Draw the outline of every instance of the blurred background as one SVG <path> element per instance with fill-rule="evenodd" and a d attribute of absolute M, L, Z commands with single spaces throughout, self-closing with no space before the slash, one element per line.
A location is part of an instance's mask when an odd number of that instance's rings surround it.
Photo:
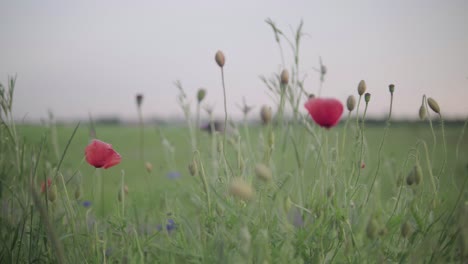
<path fill-rule="evenodd" d="M 389 99 L 388 84 L 395 83 L 394 117 L 400 119 L 416 119 L 423 94 L 436 99 L 447 119 L 464 119 L 468 114 L 468 15 L 468 1 L 320 1 L 212 1 L 0 1 L 0 81 L 6 85 L 8 75 L 17 75 L 14 108 L 15 119 L 34 123 L 46 117 L 51 110 L 59 121 L 87 120 L 90 113 L 96 118 L 113 118 L 130 122 L 137 119 L 135 96 L 138 92 L 144 94 L 143 109 L 145 120 L 171 120 L 183 118 L 183 113 L 177 102 L 178 90 L 174 84 L 178 79 L 195 107 L 197 90 L 202 87 L 207 90 L 206 104 L 213 106 L 215 115 L 221 118 L 224 114 L 220 69 L 213 60 L 217 50 L 222 50 L 226 56 L 225 75 L 229 116 L 234 119 L 242 118 L 242 113 L 237 107 L 245 96 L 247 104 L 256 106 L 253 118 L 258 119 L 258 111 L 262 105 L 275 105 L 259 76 L 271 77 L 282 70 L 280 53 L 271 28 L 264 20 L 270 18 L 290 39 L 302 19 L 304 35 L 300 47 L 300 75 L 304 78 L 306 92 L 317 93 L 320 85 L 319 62 L 320 56 L 327 70 L 321 96 L 336 97 L 344 103 L 349 94 L 356 94 L 357 83 L 363 78 L 372 96 L 368 113 L 372 118 L 383 118 L 388 112 Z M 294 57 L 287 43 L 282 42 L 286 65 L 292 65 Z"/>

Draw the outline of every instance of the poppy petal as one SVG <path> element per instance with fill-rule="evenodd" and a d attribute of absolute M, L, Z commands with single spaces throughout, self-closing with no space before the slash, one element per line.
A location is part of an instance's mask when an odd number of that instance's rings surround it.
<path fill-rule="evenodd" d="M 343 106 L 341 102 L 336 99 L 330 98 L 331 99 L 312 98 L 307 101 L 304 106 L 308 111 L 314 121 L 319 125 L 326 128 L 330 128 L 338 124 L 340 118 L 343 112 Z"/>
<path fill-rule="evenodd" d="M 112 147 L 112 145 L 99 140 L 94 139 L 86 148 L 85 151 L 86 161 L 91 165 L 97 168 L 102 168 L 106 169 L 111 167 L 120 163 L 121 157 Z"/>

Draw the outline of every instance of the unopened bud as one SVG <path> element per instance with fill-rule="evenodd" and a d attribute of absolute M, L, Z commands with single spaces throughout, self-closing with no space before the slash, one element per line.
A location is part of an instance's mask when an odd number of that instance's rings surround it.
<path fill-rule="evenodd" d="M 218 65 L 218 66 L 222 68 L 224 66 L 225 62 L 225 57 L 222 51 L 218 50 L 216 53 L 215 58 L 215 60 Z"/>
<path fill-rule="evenodd" d="M 197 93 L 197 97 L 198 103 L 201 103 L 205 97 L 206 95 L 206 90 L 202 88 L 200 88 Z"/>
<path fill-rule="evenodd" d="M 145 167 L 148 173 L 151 173 L 153 169 L 153 165 L 149 162 L 146 162 L 145 165 Z"/>
<path fill-rule="evenodd" d="M 414 181 L 416 185 L 420 183 L 422 179 L 422 169 L 419 163 L 417 163 L 414 168 Z"/>
<path fill-rule="evenodd" d="M 406 180 L 407 184 L 411 186 L 415 181 L 414 172 L 414 170 L 410 170 L 412 171 L 407 175 Z"/>
<path fill-rule="evenodd" d="M 354 110 L 356 103 L 355 97 L 352 95 L 350 95 L 347 100 L 347 108 L 350 112 Z"/>
<path fill-rule="evenodd" d="M 47 197 L 48 195 L 48 199 L 50 202 L 54 202 L 56 200 L 57 196 L 57 188 L 55 184 L 53 184 L 48 190 Z"/>
<path fill-rule="evenodd" d="M 263 181 L 266 182 L 270 181 L 272 178 L 272 173 L 270 169 L 264 164 L 257 164 L 255 168 L 255 173 L 258 178 Z"/>
<path fill-rule="evenodd" d="M 435 113 L 440 114 L 440 108 L 437 102 L 432 98 L 428 98 L 427 101 L 427 102 L 429 106 Z"/>
<path fill-rule="evenodd" d="M 369 102 L 371 98 L 371 94 L 370 93 L 366 93 L 364 98 L 366 103 L 368 103 Z"/>
<path fill-rule="evenodd" d="M 365 92 L 367 87 L 366 88 L 366 84 L 364 80 L 361 80 L 358 85 L 358 93 L 361 97 Z"/>
<path fill-rule="evenodd" d="M 143 94 L 137 94 L 136 97 L 136 102 L 138 107 L 140 107 L 142 103 L 143 99 Z"/>
<path fill-rule="evenodd" d="M 420 109 L 419 110 L 419 117 L 422 121 L 423 120 L 425 119 L 427 114 L 426 109 L 424 106 L 425 105 L 421 105 Z"/>
<path fill-rule="evenodd" d="M 393 93 L 395 88 L 395 85 L 394 84 L 390 84 L 389 87 L 390 94 L 391 93 Z"/>
<path fill-rule="evenodd" d="M 366 229 L 366 234 L 369 239 L 374 239 L 376 237 L 378 230 L 378 225 L 376 220 L 373 217 L 368 221 Z"/>
<path fill-rule="evenodd" d="M 281 84 L 286 85 L 288 84 L 289 80 L 289 73 L 285 68 L 281 73 L 280 77 L 281 83 Z"/>
<path fill-rule="evenodd" d="M 240 178 L 235 178 L 231 183 L 229 187 L 229 194 L 242 200 L 247 201 L 252 199 L 254 195 L 254 191 L 252 187 L 242 179 Z"/>
<path fill-rule="evenodd" d="M 412 230 L 411 231 L 411 226 L 408 221 L 405 221 L 401 226 L 401 235 L 405 238 L 406 238 L 411 234 Z"/>
<path fill-rule="evenodd" d="M 260 116 L 263 124 L 266 125 L 270 123 L 272 119 L 272 111 L 271 107 L 263 105 L 260 111 Z"/>
<path fill-rule="evenodd" d="M 188 166 L 189 171 L 192 176 L 196 176 L 198 172 L 198 168 L 197 164 L 195 160 L 192 160 L 192 161 Z"/>

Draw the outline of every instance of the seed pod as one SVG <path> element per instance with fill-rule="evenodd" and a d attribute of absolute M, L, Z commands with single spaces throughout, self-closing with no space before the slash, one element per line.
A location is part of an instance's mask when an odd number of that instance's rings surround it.
<path fill-rule="evenodd" d="M 136 102 L 138 107 L 140 107 L 142 103 L 143 99 L 143 94 L 137 94 L 136 97 Z"/>
<path fill-rule="evenodd" d="M 145 167 L 148 173 L 151 173 L 153 169 L 153 165 L 149 162 L 146 162 L 145 165 Z"/>
<path fill-rule="evenodd" d="M 361 97 L 365 92 L 367 87 L 366 88 L 366 84 L 364 80 L 361 80 L 358 85 L 358 93 Z"/>
<path fill-rule="evenodd" d="M 429 106 L 435 113 L 440 114 L 440 108 L 437 102 L 432 98 L 428 98 L 427 101 L 427 102 Z"/>
<path fill-rule="evenodd" d="M 356 103 L 355 97 L 352 95 L 350 95 L 347 99 L 347 108 L 349 112 L 352 112 L 354 110 Z"/>
<path fill-rule="evenodd" d="M 196 162 L 193 158 L 192 161 L 188 166 L 189 171 L 192 176 L 196 176 L 198 172 L 198 167 Z"/>
<path fill-rule="evenodd" d="M 422 121 L 423 120 L 425 119 L 427 114 L 426 109 L 424 106 L 425 105 L 421 105 L 420 109 L 419 110 L 419 117 Z"/>
<path fill-rule="evenodd" d="M 263 124 L 266 125 L 270 123 L 272 119 L 272 111 L 271 107 L 263 105 L 260 111 L 260 116 Z"/>
<path fill-rule="evenodd" d="M 272 178 L 272 173 L 270 169 L 264 164 L 260 164 L 262 163 L 255 165 L 255 173 L 257 177 L 261 180 L 265 182 L 269 182 Z"/>
<path fill-rule="evenodd" d="M 366 93 L 365 96 L 365 102 L 368 103 L 369 102 L 371 98 L 371 94 L 370 93 Z"/>
<path fill-rule="evenodd" d="M 395 88 L 395 85 L 394 84 L 390 84 L 389 87 L 390 94 L 391 93 L 393 93 Z"/>
<path fill-rule="evenodd" d="M 48 199 L 50 202 L 54 202 L 56 200 L 57 196 L 57 189 L 55 184 L 53 184 L 48 190 L 47 196 L 48 194 Z"/>
<path fill-rule="evenodd" d="M 222 51 L 218 50 L 216 53 L 215 58 L 215 60 L 218 65 L 218 66 L 222 68 L 224 66 L 225 62 L 225 57 Z"/>
<path fill-rule="evenodd" d="M 197 93 L 197 97 L 198 103 L 201 103 L 205 97 L 206 95 L 206 90 L 202 88 L 200 88 Z"/>
<path fill-rule="evenodd" d="M 229 187 L 229 194 L 240 199 L 244 201 L 247 201 L 252 199 L 254 195 L 254 191 L 252 187 L 241 178 L 235 178 L 231 183 Z"/>
<path fill-rule="evenodd" d="M 405 221 L 401 226 L 401 235 L 405 238 L 406 238 L 411 234 L 412 230 L 411 226 L 408 221 Z"/>
<path fill-rule="evenodd" d="M 281 83 L 281 84 L 286 85 L 288 84 L 289 80 L 289 73 L 285 68 L 281 73 L 280 77 Z"/>
<path fill-rule="evenodd" d="M 421 181 L 422 179 L 422 169 L 419 163 L 417 163 L 414 168 L 414 181 L 417 186 Z"/>

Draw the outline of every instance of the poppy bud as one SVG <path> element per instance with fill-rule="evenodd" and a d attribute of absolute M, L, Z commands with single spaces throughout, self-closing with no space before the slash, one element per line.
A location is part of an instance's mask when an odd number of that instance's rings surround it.
<path fill-rule="evenodd" d="M 222 51 L 218 50 L 216 53 L 215 58 L 215 60 L 218 65 L 218 66 L 222 68 L 224 66 L 225 62 L 225 57 Z"/>
<path fill-rule="evenodd" d="M 401 235 L 405 238 L 406 238 L 410 235 L 412 230 L 411 231 L 411 227 L 409 223 L 407 222 L 409 221 L 405 221 L 401 226 Z"/>
<path fill-rule="evenodd" d="M 48 199 L 50 202 L 54 202 L 56 200 L 57 196 L 57 189 L 55 184 L 51 186 L 48 191 L 47 195 Z"/>
<path fill-rule="evenodd" d="M 262 121 L 264 125 L 266 125 L 270 123 L 272 119 L 272 111 L 271 107 L 263 105 L 260 111 L 260 116 Z"/>
<path fill-rule="evenodd" d="M 286 85 L 288 84 L 289 80 L 289 73 L 285 68 L 281 73 L 280 77 L 281 83 L 281 84 Z"/>
<path fill-rule="evenodd" d="M 414 168 L 414 180 L 415 184 L 419 184 L 421 182 L 422 178 L 422 169 L 418 162 Z"/>
<path fill-rule="evenodd" d="M 153 169 L 153 165 L 149 162 L 146 162 L 145 165 L 145 167 L 148 173 L 151 173 Z"/>
<path fill-rule="evenodd" d="M 347 100 L 347 110 L 348 108 L 349 112 L 352 112 L 354 110 L 356 102 L 355 97 L 352 95 L 350 95 Z"/>
<path fill-rule="evenodd" d="M 263 181 L 266 182 L 270 181 L 272 178 L 272 173 L 270 169 L 264 164 L 257 164 L 255 168 L 255 173 L 258 178 Z"/>
<path fill-rule="evenodd" d="M 361 96 L 365 93 L 366 89 L 366 84 L 364 80 L 361 80 L 358 85 L 358 94 Z"/>
<path fill-rule="evenodd" d="M 128 194 L 128 186 L 126 185 L 125 184 L 123 188 L 119 188 L 118 193 L 118 197 L 117 197 L 119 202 L 122 202 L 123 194 L 126 195 Z"/>
<path fill-rule="evenodd" d="M 247 201 L 253 198 L 254 194 L 254 191 L 252 187 L 242 179 L 240 178 L 235 178 L 231 183 L 229 187 L 229 194 L 238 198 L 242 200 Z"/>
<path fill-rule="evenodd" d="M 206 95 L 206 90 L 202 88 L 200 88 L 197 93 L 197 97 L 198 103 L 201 103 L 205 97 Z"/>
<path fill-rule="evenodd" d="M 192 176 L 196 176 L 198 171 L 198 167 L 196 162 L 197 161 L 193 160 L 192 161 L 188 166 L 189 171 Z"/>
<path fill-rule="evenodd" d="M 390 94 L 391 93 L 393 93 L 395 88 L 394 84 L 390 84 L 389 87 Z"/>
<path fill-rule="evenodd" d="M 408 175 L 406 179 L 406 181 L 408 185 L 412 185 L 415 182 L 414 171 L 413 169 Z"/>
<path fill-rule="evenodd" d="M 440 108 L 437 102 L 432 98 L 428 98 L 427 101 L 427 102 L 429 106 L 435 113 L 440 114 Z"/>
<path fill-rule="evenodd" d="M 365 96 L 365 102 L 368 103 L 370 101 L 371 95 L 370 93 L 366 93 Z"/>
<path fill-rule="evenodd" d="M 420 109 L 419 110 L 419 117 L 422 121 L 423 120 L 425 119 L 427 114 L 426 111 L 426 107 L 425 109 L 424 105 L 421 105 Z"/>
<path fill-rule="evenodd" d="M 138 107 L 140 107 L 142 103 L 143 99 L 143 94 L 137 94 L 136 97 L 136 102 Z"/>

